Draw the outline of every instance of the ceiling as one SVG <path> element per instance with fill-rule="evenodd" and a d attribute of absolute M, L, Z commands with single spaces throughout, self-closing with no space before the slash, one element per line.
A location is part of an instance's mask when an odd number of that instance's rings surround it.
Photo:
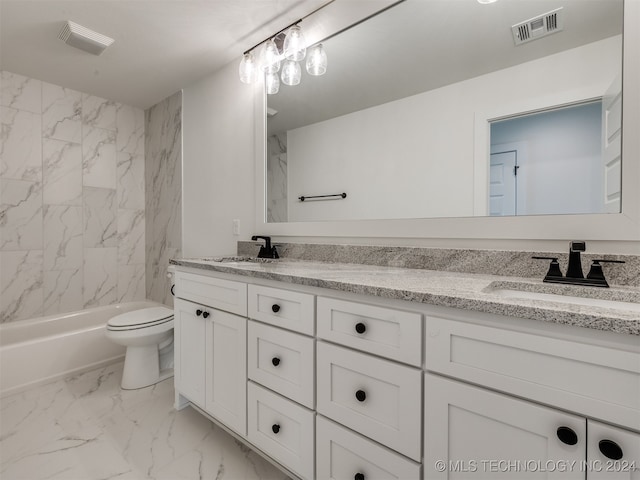
<path fill-rule="evenodd" d="M 180 89 L 214 72 L 230 62 L 241 58 L 243 51 L 326 3 L 328 0 L 0 0 L 0 69 L 38 79 L 138 107 L 148 108 Z M 114 44 L 98 57 L 69 46 L 57 38 L 67 19 L 115 39 Z"/>
<path fill-rule="evenodd" d="M 239 62 L 244 51 L 328 2 L 324 0 L 0 0 L 0 69 L 9 71 L 142 108 L 148 108 L 175 92 L 218 70 L 230 62 Z M 570 13 L 565 33 L 548 37 L 558 44 L 556 51 L 617 33 L 619 28 L 614 19 L 621 17 L 621 0 L 503 0 L 491 5 L 480 5 L 474 0 L 411 0 L 408 4 L 424 5 L 428 9 L 407 19 L 402 13 L 409 6 L 395 7 L 375 22 L 367 22 L 369 33 L 383 40 L 393 57 L 404 51 L 419 53 L 420 64 L 428 68 L 428 75 L 409 73 L 402 69 L 375 74 L 376 63 L 388 68 L 363 50 L 375 51 L 356 42 L 351 33 L 336 37 L 329 53 L 330 70 L 358 60 L 369 78 L 381 76 L 385 90 L 397 84 L 398 76 L 429 78 L 431 88 L 521 61 L 511 59 L 512 52 L 528 51 L 527 60 L 548 53 L 542 41 L 514 49 L 509 27 L 513 23 L 563 4 Z M 390 4 L 396 0 L 338 0 L 302 23 L 309 40 L 317 41 Z M 67 19 L 115 39 L 115 43 L 99 56 L 95 56 L 66 45 L 57 36 Z M 402 25 L 404 31 L 421 33 L 421 37 L 396 38 L 392 25 Z M 321 78 L 334 102 L 347 103 L 335 94 L 327 76 Z M 585 20 L 574 22 L 577 6 L 589 12 Z M 472 48 L 480 36 L 492 42 L 481 50 Z M 357 90 L 365 90 L 367 80 L 356 79 Z M 319 91 L 307 91 L 307 98 L 318 97 Z M 368 89 L 382 89 L 371 84 Z M 445 45 L 454 49 L 446 52 Z"/>
<path fill-rule="evenodd" d="M 327 72 L 323 77 L 310 77 L 303 71 L 302 83 L 294 87 L 281 86 L 279 94 L 268 96 L 268 106 L 278 114 L 268 120 L 268 134 L 274 134 L 434 89 L 574 48 L 622 33 L 623 0 L 500 0 L 493 4 L 481 5 L 475 0 L 407 0 L 323 43 L 329 58 Z M 516 46 L 511 31 L 512 26 L 562 7 L 563 29 L 553 34 Z M 543 72 L 548 81 L 552 81 L 557 72 Z"/>

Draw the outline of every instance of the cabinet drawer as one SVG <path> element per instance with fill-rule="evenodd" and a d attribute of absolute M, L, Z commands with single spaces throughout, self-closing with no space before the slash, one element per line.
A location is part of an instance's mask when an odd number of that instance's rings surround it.
<path fill-rule="evenodd" d="M 248 374 L 249 378 L 309 408 L 314 408 L 314 366 L 315 352 L 314 339 L 252 321 L 250 321 L 248 328 Z"/>
<path fill-rule="evenodd" d="M 329 298 L 319 297 L 317 301 L 318 328 L 318 336 L 328 340 L 361 350 L 420 367 L 422 360 L 421 356 L 422 320 L 420 313 L 400 311 L 392 309 Z"/>
<path fill-rule="evenodd" d="M 183 272 L 176 272 L 175 276 L 176 296 L 188 300 L 242 316 L 246 316 L 247 312 L 247 285 L 243 283 Z"/>
<path fill-rule="evenodd" d="M 248 388 L 248 438 L 252 443 L 286 467 L 303 478 L 312 479 L 314 470 L 314 413 L 284 398 L 249 381 Z"/>
<path fill-rule="evenodd" d="M 361 436 L 318 415 L 316 421 L 316 449 L 317 479 L 336 480 L 359 478 L 384 480 L 389 479 L 420 479 L 420 465 L 409 460 Z"/>
<path fill-rule="evenodd" d="M 640 352 L 634 352 L 549 337 L 540 335 L 472 324 L 429 316 L 426 322 L 425 346 L 426 350 L 426 366 L 429 370 L 530 399 L 638 430 L 640 425 Z"/>
<path fill-rule="evenodd" d="M 253 285 L 249 285 L 248 296 L 248 309 L 250 318 L 309 335 L 314 335 L 315 304 L 313 295 L 274 288 Z"/>
<path fill-rule="evenodd" d="M 317 411 L 322 414 L 375 440 L 415 460 L 420 462 L 421 426 L 421 371 L 416 369 L 318 341 L 317 350 Z"/>

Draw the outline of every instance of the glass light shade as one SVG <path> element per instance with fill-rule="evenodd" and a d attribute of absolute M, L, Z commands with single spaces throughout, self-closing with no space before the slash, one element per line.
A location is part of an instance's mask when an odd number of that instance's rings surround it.
<path fill-rule="evenodd" d="M 309 53 L 307 57 L 306 64 L 306 68 L 307 72 L 311 75 L 318 76 L 322 75 L 326 72 L 327 66 L 327 57 L 326 52 L 322 44 L 317 44 L 309 49 Z"/>
<path fill-rule="evenodd" d="M 280 57 L 278 49 L 273 39 L 270 39 L 264 43 L 261 53 L 260 63 L 263 71 L 268 74 L 278 72 L 280 68 Z"/>
<path fill-rule="evenodd" d="M 249 84 L 253 83 L 257 77 L 257 65 L 253 56 L 251 53 L 244 54 L 239 66 L 239 75 L 241 83 Z"/>
<path fill-rule="evenodd" d="M 287 32 L 285 38 L 283 47 L 285 58 L 289 60 L 300 61 L 305 58 L 306 50 L 306 41 L 301 29 L 298 25 L 293 25 Z"/>
<path fill-rule="evenodd" d="M 266 93 L 270 95 L 276 94 L 279 92 L 280 84 L 280 80 L 277 72 L 266 74 L 265 80 L 266 86 Z"/>
<path fill-rule="evenodd" d="M 283 84 L 291 86 L 300 84 L 301 79 L 301 68 L 299 64 L 295 61 L 291 60 L 286 60 L 283 66 L 281 76 Z"/>

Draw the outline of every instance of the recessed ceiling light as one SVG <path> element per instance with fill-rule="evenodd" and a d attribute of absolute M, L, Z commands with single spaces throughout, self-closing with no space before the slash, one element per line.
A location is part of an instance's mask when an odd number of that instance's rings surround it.
<path fill-rule="evenodd" d="M 481 4 L 489 4 L 494 3 L 498 0 L 476 0 Z"/>

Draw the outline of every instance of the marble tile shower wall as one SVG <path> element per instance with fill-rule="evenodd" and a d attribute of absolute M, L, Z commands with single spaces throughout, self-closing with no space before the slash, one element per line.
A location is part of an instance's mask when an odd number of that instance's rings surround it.
<path fill-rule="evenodd" d="M 145 194 L 144 171 L 144 112 L 139 109 L 34 79 L 3 71 L 1 75 L 0 202 L 0 322 L 7 322 L 120 302 L 145 299 Z"/>
<path fill-rule="evenodd" d="M 287 179 L 288 172 L 287 153 L 287 132 L 269 136 L 267 140 L 268 147 L 267 168 L 267 197 L 268 201 L 267 208 L 267 222 L 286 222 L 288 219 L 288 212 Z"/>
<path fill-rule="evenodd" d="M 145 146 L 146 218 L 147 244 L 146 249 L 146 293 L 148 299 L 172 306 L 171 284 L 165 273 L 170 259 L 182 256 L 182 243 L 181 239 L 182 219 L 181 213 L 182 199 L 182 93 L 178 92 L 145 111 L 145 129 L 146 133 Z"/>

